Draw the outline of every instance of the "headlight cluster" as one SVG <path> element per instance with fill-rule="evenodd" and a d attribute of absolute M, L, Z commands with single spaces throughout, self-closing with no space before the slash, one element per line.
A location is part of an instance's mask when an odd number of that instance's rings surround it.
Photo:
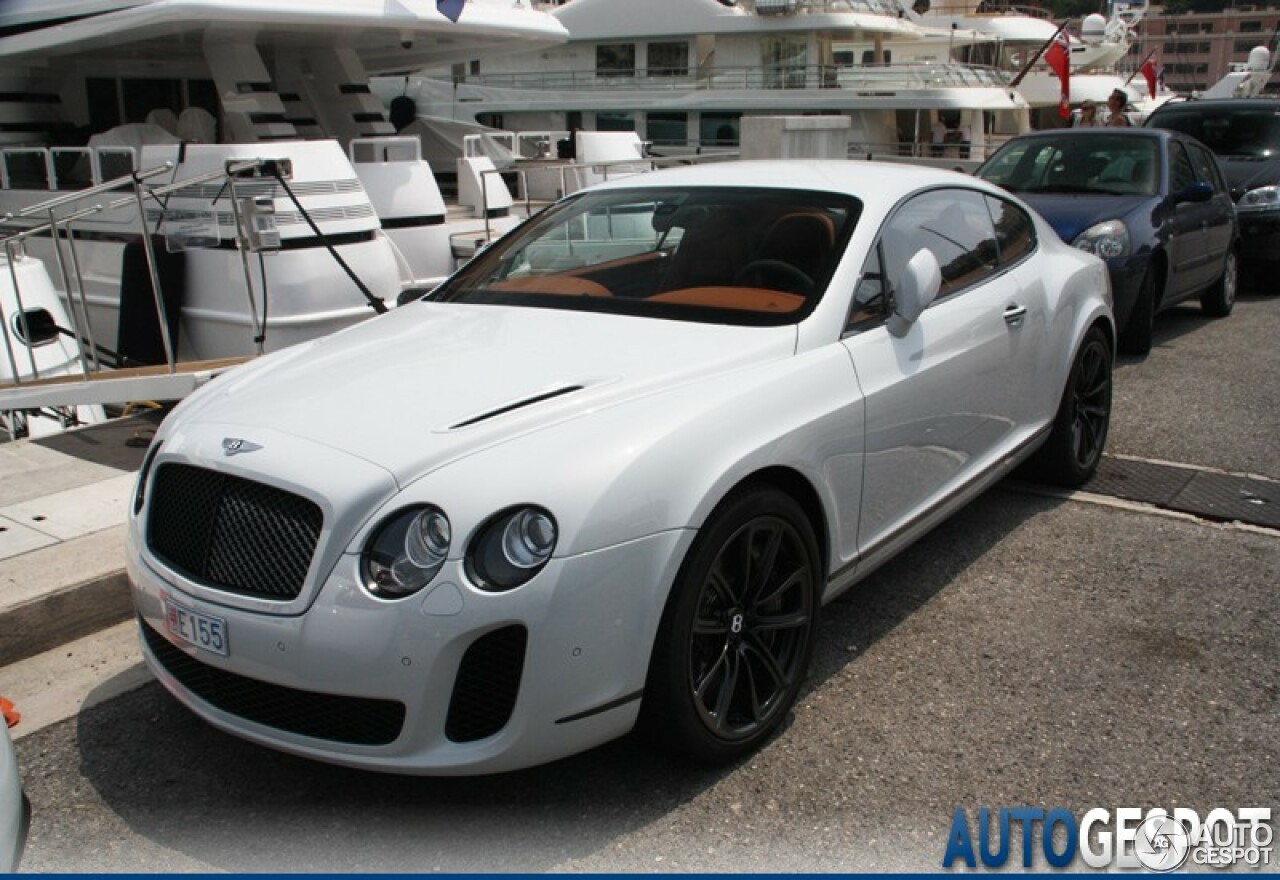
<path fill-rule="evenodd" d="M 1071 243 L 1075 247 L 1105 259 L 1126 256 L 1130 253 L 1130 238 L 1127 228 L 1121 220 L 1111 220 L 1096 224 L 1083 232 Z"/>
<path fill-rule="evenodd" d="M 366 586 L 373 594 L 383 598 L 401 598 L 418 592 L 433 580 L 449 557 L 453 530 L 446 514 L 436 506 L 424 505 L 404 509 L 386 519 L 373 533 L 362 556 Z M 496 593 L 512 589 L 530 580 L 551 558 L 558 536 L 557 525 L 550 513 L 539 507 L 523 506 L 504 511 L 486 521 L 471 541 L 465 557 L 466 572 L 478 588 Z"/>
<path fill-rule="evenodd" d="M 433 506 L 424 506 L 400 511 L 384 522 L 374 533 L 364 553 L 366 581 L 371 593 L 387 598 L 398 598 L 414 593 L 426 586 L 436 575 L 447 559 L 451 540 L 451 528 L 448 518 L 440 509 Z"/>
<path fill-rule="evenodd" d="M 1280 209 L 1280 186 L 1270 185 L 1248 190 L 1237 202 L 1237 209 L 1244 212 L 1274 210 Z"/>
<path fill-rule="evenodd" d="M 533 577 L 551 557 L 558 537 L 556 523 L 548 512 L 536 507 L 524 507 L 506 511 L 490 519 L 480 530 L 467 556 L 467 573 L 480 588 L 491 591 L 509 590 L 524 583 Z"/>

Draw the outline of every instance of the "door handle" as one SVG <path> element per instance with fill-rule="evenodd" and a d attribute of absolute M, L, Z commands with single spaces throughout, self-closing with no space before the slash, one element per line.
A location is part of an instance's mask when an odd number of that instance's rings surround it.
<path fill-rule="evenodd" d="M 1004 311 L 1003 316 L 1006 323 L 1011 326 L 1016 326 L 1020 325 L 1026 316 L 1028 311 L 1026 307 L 1015 304 L 1010 304 Z"/>

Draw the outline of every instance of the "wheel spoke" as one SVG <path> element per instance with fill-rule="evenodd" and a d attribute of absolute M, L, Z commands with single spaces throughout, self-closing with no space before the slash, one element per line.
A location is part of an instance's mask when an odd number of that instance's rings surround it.
<path fill-rule="evenodd" d="M 744 649 L 749 652 L 756 658 L 758 663 L 768 674 L 774 685 L 773 692 L 787 688 L 789 682 L 778 660 L 768 648 L 753 633 L 744 642 Z"/>
<path fill-rule="evenodd" d="M 727 650 L 724 655 L 725 663 L 725 673 L 716 700 L 716 704 L 713 712 L 719 729 L 729 731 L 729 713 L 738 685 L 742 663 L 740 653 Z"/>
<path fill-rule="evenodd" d="M 809 615 L 806 610 L 801 609 L 777 615 L 754 616 L 749 623 L 751 631 L 757 633 L 779 631 L 800 628 L 806 625 L 809 619 Z"/>
<path fill-rule="evenodd" d="M 783 538 L 782 529 L 774 527 L 768 530 L 766 534 L 766 544 L 752 572 L 752 578 L 746 581 L 747 585 L 743 595 L 744 605 L 752 605 L 760 601 L 759 596 L 765 589 L 776 564 Z"/>
<path fill-rule="evenodd" d="M 752 604 L 752 608 L 763 608 L 782 598 L 791 590 L 798 586 L 803 586 L 807 578 L 807 571 L 804 566 L 800 565 L 790 574 L 781 580 L 778 586 L 767 595 L 757 596 Z"/>
<path fill-rule="evenodd" d="M 694 681 L 694 693 L 699 703 L 705 706 L 706 702 L 705 698 L 707 691 L 721 669 L 727 667 L 728 648 L 726 646 L 700 681 Z"/>
<path fill-rule="evenodd" d="M 715 594 L 721 605 L 726 609 L 734 607 L 738 602 L 733 586 L 728 577 L 724 574 L 721 561 L 718 560 L 709 573 L 707 583 Z"/>
<path fill-rule="evenodd" d="M 729 634 L 729 626 L 726 621 L 708 617 L 700 616 L 694 619 L 692 633 L 695 637 L 700 636 L 714 636 L 723 637 Z"/>

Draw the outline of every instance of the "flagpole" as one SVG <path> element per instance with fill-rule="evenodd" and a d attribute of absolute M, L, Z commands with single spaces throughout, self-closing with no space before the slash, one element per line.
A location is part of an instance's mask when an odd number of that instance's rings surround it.
<path fill-rule="evenodd" d="M 1152 49 L 1143 59 L 1142 61 L 1130 76 L 1126 80 L 1123 85 L 1128 86 L 1131 81 L 1140 73 L 1143 67 L 1154 55 L 1159 49 Z"/>
<path fill-rule="evenodd" d="M 1051 37 L 1044 43 L 1027 63 L 1022 68 L 1009 84 L 1009 88 L 1016 88 L 1031 68 L 1049 48 L 1057 38 L 1065 29 L 1070 21 L 1069 18 L 1062 23 Z"/>

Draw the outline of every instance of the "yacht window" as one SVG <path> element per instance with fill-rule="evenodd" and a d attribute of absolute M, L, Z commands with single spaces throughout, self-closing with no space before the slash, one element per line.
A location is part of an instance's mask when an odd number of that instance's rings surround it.
<path fill-rule="evenodd" d="M 689 45 L 685 42 L 656 42 L 649 44 L 647 67 L 649 76 L 688 76 Z"/>
<path fill-rule="evenodd" d="M 662 112 L 648 112 L 646 126 L 646 139 L 656 145 L 685 145 L 688 140 L 688 114 L 684 113 Z"/>
<path fill-rule="evenodd" d="M 635 113 L 630 112 L 607 111 L 601 111 L 596 113 L 596 131 L 636 131 Z"/>
<path fill-rule="evenodd" d="M 741 114 L 735 113 L 709 113 L 703 112 L 700 118 L 700 128 L 699 137 L 702 145 L 721 146 L 739 146 L 739 131 Z"/>
<path fill-rule="evenodd" d="M 89 124 L 92 131 L 106 131 L 120 124 L 121 120 L 117 82 L 114 78 L 92 77 L 85 80 L 89 118 Z"/>
<path fill-rule="evenodd" d="M 633 77 L 635 73 L 635 44 L 601 44 L 596 46 L 596 68 L 597 76 L 604 77 Z"/>
<path fill-rule="evenodd" d="M 131 123 L 144 122 L 151 111 L 159 109 L 167 109 L 176 114 L 182 110 L 181 79 L 159 79 L 127 78 L 122 80 L 126 120 Z"/>

